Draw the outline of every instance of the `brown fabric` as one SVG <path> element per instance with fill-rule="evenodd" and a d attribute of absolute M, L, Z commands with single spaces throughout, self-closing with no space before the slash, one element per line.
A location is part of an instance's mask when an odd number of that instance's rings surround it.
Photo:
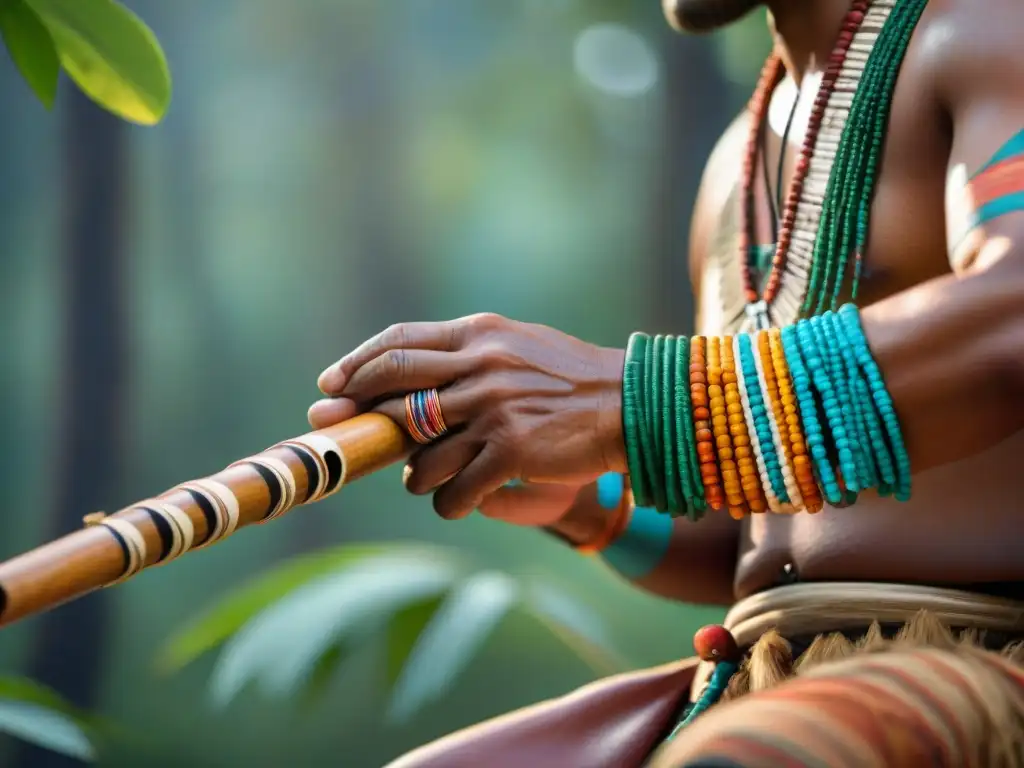
<path fill-rule="evenodd" d="M 385 768 L 640 768 L 670 729 L 688 694 L 698 660 L 693 658 L 651 669 L 619 675 L 595 682 L 565 696 L 534 705 L 466 729 L 427 745 L 392 762 Z"/>

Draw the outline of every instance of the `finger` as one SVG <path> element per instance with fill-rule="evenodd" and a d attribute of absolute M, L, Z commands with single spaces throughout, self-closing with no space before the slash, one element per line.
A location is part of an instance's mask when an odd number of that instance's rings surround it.
<path fill-rule="evenodd" d="M 576 487 L 557 484 L 541 484 L 532 483 L 513 487 L 506 485 L 486 497 L 477 510 L 486 517 L 502 520 L 511 524 L 531 527 L 548 525 L 561 518 L 573 503 L 579 492 Z"/>
<path fill-rule="evenodd" d="M 410 492 L 416 495 L 422 495 L 432 492 L 469 465 L 481 452 L 485 444 L 483 440 L 466 432 L 460 432 L 444 438 L 422 449 L 412 456 L 409 462 L 405 485 Z"/>
<path fill-rule="evenodd" d="M 456 386 L 451 388 L 439 391 L 438 395 L 443 419 L 446 426 L 450 429 L 463 426 L 470 420 L 482 401 L 483 395 L 478 389 Z M 387 416 L 408 431 L 408 417 L 405 397 L 398 397 L 384 401 L 374 406 L 373 411 Z"/>
<path fill-rule="evenodd" d="M 358 408 L 355 402 L 347 398 L 325 398 L 314 403 L 309 409 L 307 415 L 308 420 L 313 429 L 322 429 L 349 419 L 358 414 Z"/>
<path fill-rule="evenodd" d="M 496 491 L 514 475 L 504 464 L 499 453 L 491 444 L 487 444 L 475 459 L 450 480 L 442 485 L 434 494 L 433 503 L 435 511 L 444 519 L 460 519 L 466 517 L 483 502 L 485 498 Z"/>
<path fill-rule="evenodd" d="M 471 374 L 479 367 L 468 352 L 441 352 L 430 350 L 408 349 L 394 349 L 386 352 L 353 371 L 339 394 L 360 402 L 371 402 L 387 395 L 402 394 L 418 390 L 443 387 Z"/>
<path fill-rule="evenodd" d="M 393 349 L 427 349 L 439 351 L 453 351 L 457 346 L 457 326 L 453 321 L 427 323 L 423 322 L 395 324 L 368 340 L 321 373 L 318 382 L 318 386 L 324 394 L 337 394 L 343 389 L 347 380 L 355 371 L 382 354 Z"/>

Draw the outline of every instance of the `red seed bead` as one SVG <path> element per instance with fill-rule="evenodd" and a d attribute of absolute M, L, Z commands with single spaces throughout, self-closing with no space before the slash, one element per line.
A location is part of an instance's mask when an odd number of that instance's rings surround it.
<path fill-rule="evenodd" d="M 763 293 L 757 289 L 754 278 L 748 265 L 748 259 L 754 236 L 755 198 L 754 189 L 762 131 L 773 91 L 786 74 L 780 57 L 774 52 L 763 67 L 757 87 L 748 105 L 751 121 L 751 129 L 742 163 L 740 242 L 740 271 L 744 296 L 749 305 L 761 300 L 772 304 L 781 285 L 781 279 L 786 267 L 792 229 L 795 224 L 795 212 L 802 194 L 811 158 L 829 101 L 855 35 L 863 23 L 869 4 L 866 0 L 855 0 L 844 19 L 837 40 L 829 57 L 819 90 L 814 100 L 805 138 L 790 187 L 789 199 L 777 240 L 777 251 Z"/>
<path fill-rule="evenodd" d="M 696 632 L 693 641 L 693 645 L 696 653 L 702 660 L 708 662 L 737 661 L 740 655 L 738 646 L 732 634 L 724 627 L 720 625 L 706 625 Z"/>

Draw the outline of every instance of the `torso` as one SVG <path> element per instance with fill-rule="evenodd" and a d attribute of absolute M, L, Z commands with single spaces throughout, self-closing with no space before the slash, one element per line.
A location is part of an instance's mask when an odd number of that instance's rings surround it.
<path fill-rule="evenodd" d="M 856 506 L 845 510 L 826 509 L 818 515 L 754 515 L 744 524 L 735 583 L 738 598 L 793 577 L 803 580 L 877 580 L 959 585 L 1000 581 L 1024 581 L 1024 562 L 1017 543 L 1024 537 L 1024 503 L 1021 499 L 1023 432 L 975 458 L 915 476 L 912 501 L 904 504 L 863 493 Z M 950 270 L 945 231 L 944 192 L 951 137 L 947 119 L 943 116 L 929 87 L 925 28 L 930 22 L 927 11 L 913 40 L 896 88 L 881 173 L 873 206 L 864 277 L 856 302 L 862 307 Z M 709 217 L 700 229 L 720 236 L 735 224 L 733 200 L 748 129 L 744 123 L 729 130 L 715 154 L 705 178 L 699 217 Z M 807 119 L 806 110 L 798 110 L 792 129 L 785 170 L 787 179 L 792 173 Z M 783 121 L 773 120 L 768 149 L 769 167 L 776 168 Z M 702 295 L 704 334 L 717 334 L 729 329 L 713 327 L 716 312 L 708 310 L 709 295 Z M 768 202 L 759 183 L 758 222 L 768 222 Z M 804 83 L 804 102 L 812 101 L 817 78 Z M 702 284 L 706 287 L 715 277 L 704 273 Z M 956 439 L 955 425 L 951 425 L 950 439 Z"/>

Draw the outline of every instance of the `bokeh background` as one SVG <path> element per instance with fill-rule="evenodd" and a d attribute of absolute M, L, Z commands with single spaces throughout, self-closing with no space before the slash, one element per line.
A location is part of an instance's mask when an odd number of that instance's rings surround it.
<path fill-rule="evenodd" d="M 302 432 L 321 368 L 389 323 L 490 311 L 553 325 L 593 342 L 620 346 L 633 329 L 686 332 L 694 314 L 686 263 L 689 213 L 704 161 L 716 138 L 747 98 L 769 42 L 761 17 L 708 38 L 681 37 L 666 27 L 657 0 L 132 0 L 126 3 L 154 29 L 166 50 L 176 83 L 171 110 L 163 124 L 146 130 L 119 123 L 64 84 L 53 114 L 45 113 L 6 59 L 0 69 L 0 559 L 79 527 L 83 513 L 117 508 Z M 417 540 L 456 548 L 483 566 L 557 581 L 606 623 L 614 646 L 631 667 L 658 664 L 689 653 L 692 630 L 721 612 L 672 603 L 641 593 L 541 534 L 480 519 L 445 524 L 424 500 L 406 496 L 395 468 L 366 479 L 325 502 L 69 606 L 0 632 L 0 670 L 39 679 L 119 725 L 120 735 L 104 743 L 100 765 L 113 767 L 316 766 L 371 768 L 447 731 L 582 685 L 598 674 L 549 636 L 514 616 L 503 622 L 446 696 L 403 725 L 384 721 L 386 691 L 372 659 L 360 657 L 332 677 L 325 697 L 312 708 L 250 692 L 223 710 L 211 708 L 207 687 L 213 657 L 170 676 L 157 674 L 153 660 L 166 637 L 224 593 L 285 559 L 335 543 Z M 2 739 L 0 764 L 17 768 L 73 765 Z"/>

